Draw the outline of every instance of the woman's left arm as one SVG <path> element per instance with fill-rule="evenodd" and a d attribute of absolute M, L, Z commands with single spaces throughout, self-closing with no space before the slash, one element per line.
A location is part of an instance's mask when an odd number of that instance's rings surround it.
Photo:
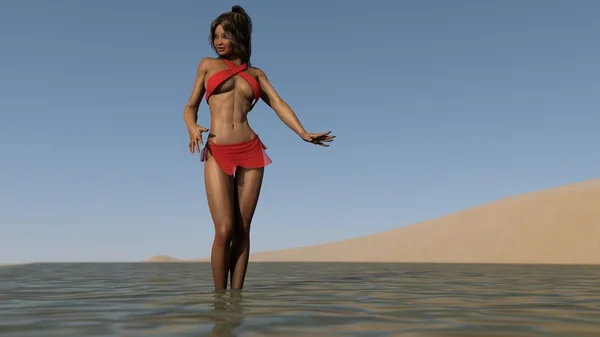
<path fill-rule="evenodd" d="M 321 142 L 331 142 L 335 136 L 331 136 L 328 134 L 332 131 L 317 133 L 310 133 L 306 131 L 298 118 L 292 109 L 279 95 L 269 81 L 265 73 L 261 69 L 255 68 L 257 70 L 258 80 L 261 90 L 261 98 L 268 106 L 272 108 L 284 124 L 287 126 L 305 141 L 324 146 L 330 146 Z"/>

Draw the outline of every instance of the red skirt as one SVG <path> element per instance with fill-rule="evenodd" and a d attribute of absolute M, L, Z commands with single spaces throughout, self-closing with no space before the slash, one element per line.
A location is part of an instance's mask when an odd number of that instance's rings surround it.
<path fill-rule="evenodd" d="M 227 175 L 232 176 L 238 167 L 249 168 L 259 168 L 264 167 L 272 163 L 272 161 L 265 151 L 268 148 L 261 142 L 259 137 L 256 134 L 251 140 L 244 142 L 233 144 L 215 144 L 208 140 L 201 153 L 201 161 L 204 162 L 208 159 L 208 150 L 219 166 Z"/>

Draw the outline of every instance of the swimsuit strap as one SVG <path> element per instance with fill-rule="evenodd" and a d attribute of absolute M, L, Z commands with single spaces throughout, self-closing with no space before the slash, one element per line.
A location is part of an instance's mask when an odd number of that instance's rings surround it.
<path fill-rule="evenodd" d="M 249 67 L 246 63 L 236 66 L 228 59 L 222 58 L 223 62 L 231 69 L 223 70 L 228 74 L 222 78 L 219 82 L 225 81 L 228 78 L 235 75 L 239 75 L 247 81 L 251 86 L 254 92 L 255 99 L 251 106 L 251 110 L 258 101 L 260 97 L 260 86 L 256 80 L 249 74 L 243 71 Z"/>
<path fill-rule="evenodd" d="M 247 68 L 247 64 L 244 63 L 239 66 L 235 66 L 230 60 L 223 58 L 222 59 L 226 65 L 230 68 L 243 67 L 241 68 L 245 69 Z"/>
<path fill-rule="evenodd" d="M 235 72 L 246 80 L 251 86 L 253 90 L 255 95 L 255 99 L 251 106 L 251 109 L 258 101 L 260 97 L 260 86 L 256 79 L 249 74 L 244 71 L 248 68 L 248 64 L 244 63 L 237 67 L 230 61 L 226 59 L 223 59 L 226 64 L 231 68 L 236 70 Z"/>

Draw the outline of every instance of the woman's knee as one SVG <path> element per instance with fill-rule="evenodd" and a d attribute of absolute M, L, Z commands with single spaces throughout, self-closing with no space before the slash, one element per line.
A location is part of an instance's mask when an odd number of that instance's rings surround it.
<path fill-rule="evenodd" d="M 237 246 L 238 245 L 248 245 L 250 241 L 250 235 L 249 230 L 245 229 L 246 228 L 237 227 L 233 234 L 234 235 L 233 239 Z"/>
<path fill-rule="evenodd" d="M 226 245 L 230 244 L 233 239 L 234 232 L 233 229 L 233 221 L 225 220 L 219 222 L 215 224 L 215 243 Z"/>

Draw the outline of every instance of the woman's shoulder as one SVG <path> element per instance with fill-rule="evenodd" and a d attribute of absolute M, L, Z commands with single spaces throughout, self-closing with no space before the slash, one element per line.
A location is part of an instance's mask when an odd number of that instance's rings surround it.
<path fill-rule="evenodd" d="M 209 67 L 215 64 L 218 59 L 219 58 L 209 57 L 205 57 L 200 60 L 199 65 L 203 67 Z"/>
<path fill-rule="evenodd" d="M 220 60 L 219 58 L 213 57 L 207 57 L 209 56 L 202 58 L 201 62 L 215 62 Z"/>
<path fill-rule="evenodd" d="M 217 61 L 219 60 L 218 58 L 210 57 L 204 57 L 199 61 L 198 66 L 198 71 L 201 71 L 205 72 L 215 67 L 219 67 Z"/>
<path fill-rule="evenodd" d="M 264 75 L 264 71 L 260 68 L 255 66 L 249 66 L 248 68 L 253 74 L 254 75 L 258 77 L 259 76 Z"/>

